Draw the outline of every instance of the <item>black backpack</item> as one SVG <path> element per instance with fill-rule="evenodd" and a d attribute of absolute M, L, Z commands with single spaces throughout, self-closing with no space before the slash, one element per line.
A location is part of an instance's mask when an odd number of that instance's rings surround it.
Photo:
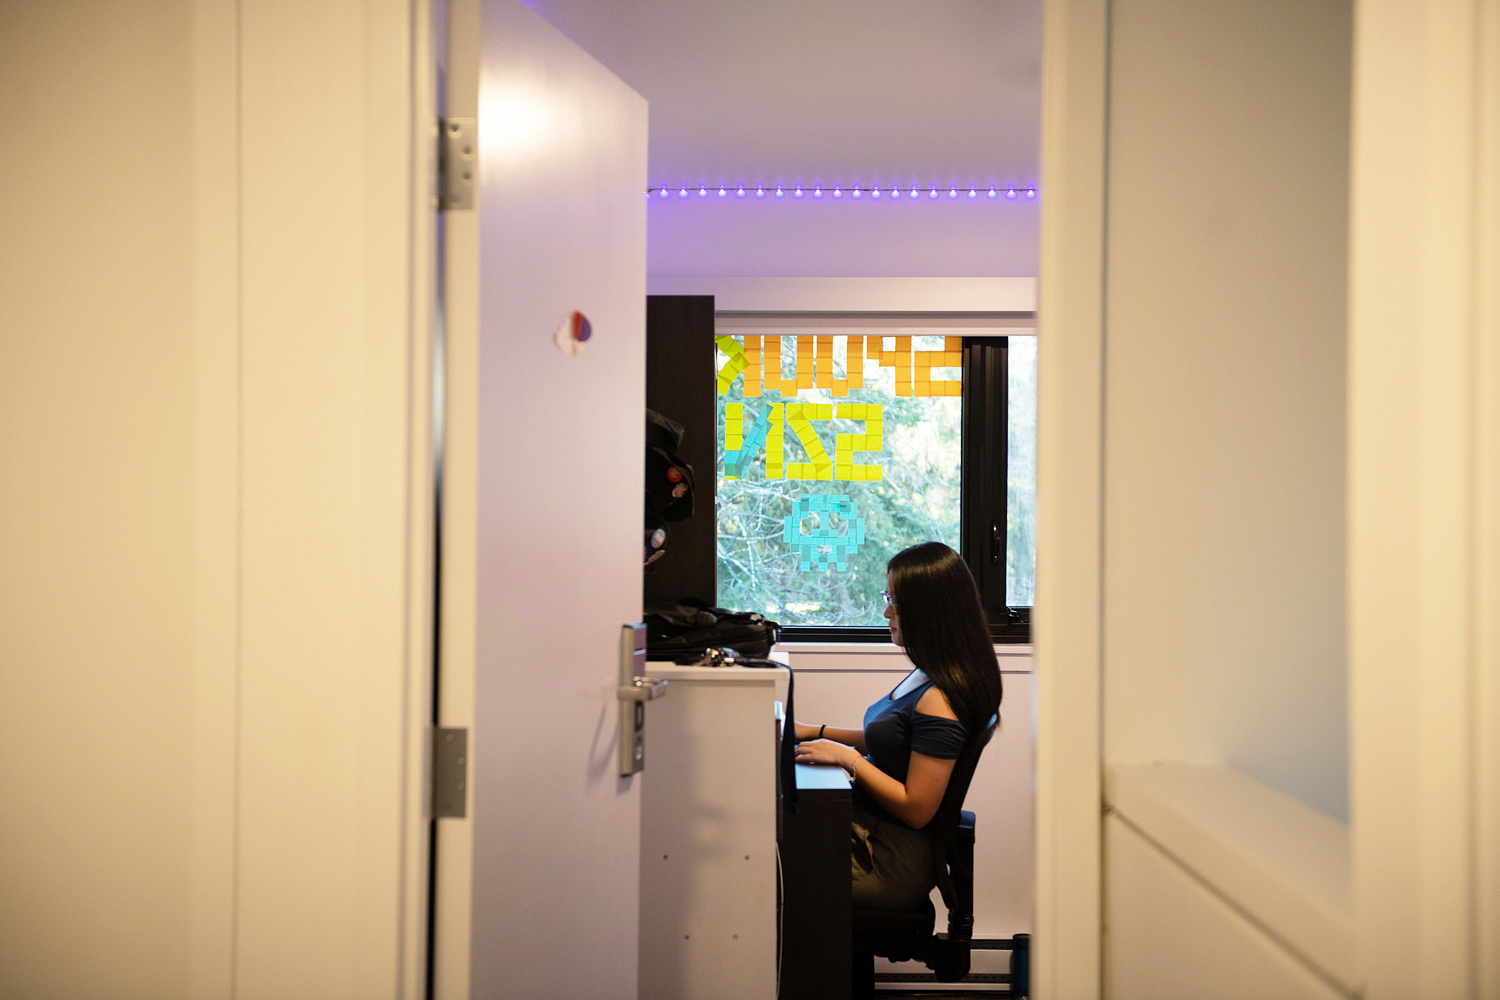
<path fill-rule="evenodd" d="M 696 661 L 707 648 L 728 647 L 746 657 L 765 658 L 779 636 L 779 624 L 755 613 L 737 612 L 707 606 L 695 601 L 688 601 L 672 607 L 647 608 L 644 617 L 648 630 L 647 647 L 648 659 L 688 663 Z"/>
<path fill-rule="evenodd" d="M 683 461 L 678 451 L 685 431 L 680 424 L 647 408 L 645 442 L 644 563 L 648 565 L 663 555 L 670 530 L 667 522 L 684 520 L 692 516 L 694 507 L 694 475 L 692 467 Z"/>

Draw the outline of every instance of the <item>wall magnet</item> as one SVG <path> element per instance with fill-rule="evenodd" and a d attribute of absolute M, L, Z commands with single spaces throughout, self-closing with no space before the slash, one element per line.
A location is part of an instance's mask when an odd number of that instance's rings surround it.
<path fill-rule="evenodd" d="M 592 334 L 591 322 L 580 311 L 573 311 L 569 317 L 557 327 L 553 334 L 554 342 L 563 353 L 570 355 L 579 355 Z"/>

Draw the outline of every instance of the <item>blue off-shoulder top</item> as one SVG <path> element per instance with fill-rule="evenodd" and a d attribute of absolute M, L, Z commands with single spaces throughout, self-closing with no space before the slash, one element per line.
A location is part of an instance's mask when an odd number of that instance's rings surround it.
<path fill-rule="evenodd" d="M 883 772 L 904 783 L 907 776 L 911 753 L 915 752 L 933 758 L 950 760 L 958 758 L 967 738 L 967 729 L 958 721 L 917 712 L 916 705 L 933 682 L 929 679 L 898 698 L 884 696 L 868 708 L 864 717 L 864 735 L 867 759 Z M 861 786 L 855 785 L 853 803 L 883 821 L 906 825 L 877 805 Z"/>

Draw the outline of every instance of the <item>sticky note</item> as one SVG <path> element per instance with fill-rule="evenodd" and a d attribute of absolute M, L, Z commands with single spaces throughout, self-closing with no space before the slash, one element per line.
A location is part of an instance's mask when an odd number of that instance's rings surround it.
<path fill-rule="evenodd" d="M 789 402 L 786 406 L 786 424 L 791 427 L 809 457 L 809 463 L 786 463 L 786 477 L 790 479 L 833 479 L 832 464 L 821 441 L 811 425 L 811 420 L 826 421 L 833 418 L 833 404 L 820 404 Z"/>
<path fill-rule="evenodd" d="M 784 421 L 783 404 L 774 404 L 767 412 L 768 431 L 767 440 L 766 479 L 784 479 L 784 444 L 783 435 Z"/>
<path fill-rule="evenodd" d="M 728 356 L 728 361 L 718 373 L 717 378 L 718 394 L 727 394 L 734 381 L 744 369 L 746 365 L 743 347 L 732 337 L 724 336 L 715 336 L 715 342 L 721 351 Z"/>
<path fill-rule="evenodd" d="M 858 389 L 863 388 L 863 372 L 865 357 L 865 338 L 861 336 L 847 336 L 846 341 L 846 358 L 845 367 L 846 375 L 843 379 L 832 377 L 834 359 L 830 343 L 828 366 L 829 375 L 828 386 L 835 397 L 846 397 L 851 388 Z"/>
<path fill-rule="evenodd" d="M 820 389 L 827 389 L 831 390 L 835 389 L 834 370 L 834 336 L 815 336 L 815 386 Z"/>
<path fill-rule="evenodd" d="M 743 341 L 745 362 L 746 362 L 743 395 L 747 398 L 755 398 L 761 396 L 762 386 L 762 336 L 746 336 Z"/>
<path fill-rule="evenodd" d="M 961 396 L 962 381 L 932 379 L 930 374 L 932 367 L 945 367 L 962 366 L 962 337 L 945 337 L 943 351 L 914 351 L 914 396 Z"/>
<path fill-rule="evenodd" d="M 847 495 L 827 496 L 808 495 L 798 498 L 783 523 L 783 539 L 791 548 L 802 572 L 811 571 L 816 564 L 817 571 L 826 571 L 831 567 L 841 572 L 847 572 L 849 559 L 858 552 L 865 539 L 865 520 L 858 516 L 857 506 Z M 845 524 L 845 531 L 841 534 L 831 526 L 830 516 L 838 514 Z M 816 521 L 818 526 L 804 532 L 802 525 L 803 520 Z"/>
<path fill-rule="evenodd" d="M 912 384 L 912 359 L 911 336 L 893 338 L 895 346 L 889 350 L 882 348 L 879 363 L 881 367 L 893 368 L 895 373 L 895 396 L 913 396 Z"/>
<path fill-rule="evenodd" d="M 796 340 L 797 344 L 797 355 L 796 390 L 815 388 L 814 337 L 810 336 L 798 336 Z"/>
<path fill-rule="evenodd" d="M 779 414 L 780 404 L 762 410 L 750 430 L 742 435 L 737 447 L 731 448 L 730 432 L 732 427 L 744 428 L 744 416 L 740 417 L 737 423 L 731 418 L 730 408 L 735 407 L 743 408 L 743 404 L 726 403 L 726 432 L 724 468 L 725 479 L 742 479 L 763 444 L 768 445 L 767 478 L 780 478 L 780 474 L 771 475 L 772 457 L 779 468 L 781 461 L 781 449 L 779 433 L 773 448 L 769 439 L 773 413 Z"/>
<path fill-rule="evenodd" d="M 800 384 L 805 375 L 807 387 L 811 389 L 813 376 L 812 345 L 808 345 L 805 353 L 801 343 L 804 338 L 798 337 L 796 367 L 789 378 L 783 376 L 781 366 L 781 342 L 783 338 L 779 336 L 765 336 L 763 351 L 763 386 L 765 391 L 773 391 L 786 395 L 795 396 L 799 390 Z"/>
<path fill-rule="evenodd" d="M 843 480 L 867 481 L 869 470 L 880 471 L 881 465 L 858 465 L 853 462 L 853 451 L 883 451 L 882 435 L 880 429 L 882 425 L 883 407 L 877 404 L 854 404 L 842 403 L 837 405 L 838 416 L 842 419 L 861 419 L 865 425 L 863 434 L 853 434 L 839 433 L 835 435 L 835 478 Z"/>

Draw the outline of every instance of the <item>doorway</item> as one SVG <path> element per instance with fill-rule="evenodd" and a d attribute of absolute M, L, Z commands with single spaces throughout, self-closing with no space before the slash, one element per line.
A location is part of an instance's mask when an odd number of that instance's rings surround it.
<path fill-rule="evenodd" d="M 725 335 L 744 338 L 746 317 L 817 324 L 856 314 L 881 324 L 924 323 L 920 336 L 1001 334 L 1033 345 L 1039 190 L 1041 3 L 959 0 L 933 5 L 836 3 L 813 10 L 786 1 L 749 8 L 670 1 L 625 6 L 603 2 L 457 0 L 447 5 L 444 80 L 448 117 L 475 117 L 496 81 L 484 74 L 479 45 L 493 12 L 520 34 L 533 22 L 576 44 L 650 105 L 649 156 L 635 197 L 645 214 L 647 293 L 713 295 Z M 461 357 L 482 357 L 481 332 L 491 272 L 477 260 L 486 223 L 480 214 L 451 213 L 444 219 L 447 376 L 440 672 L 434 723 L 474 727 L 475 757 L 483 759 L 484 626 L 494 609 L 466 596 L 489 572 L 502 588 L 507 573 L 470 540 L 484 531 L 483 437 L 488 431 L 484 362 L 465 373 Z M 436 826 L 434 996 L 478 992 L 481 901 L 469 894 L 485 864 L 502 865 L 499 854 L 487 860 L 473 821 L 439 820 Z M 1007 738 L 1026 750 L 1019 768 L 1008 766 L 993 812 L 1009 815 L 1006 848 L 1030 856 L 1029 697 L 1030 646 L 1024 641 L 1004 644 L 1006 669 L 1017 675 L 1006 702 Z M 817 681 L 810 708 L 835 712 L 862 696 L 848 686 L 890 668 L 888 658 L 817 673 L 837 646 L 811 641 L 789 649 Z M 1029 878 L 1011 869 L 988 886 L 980 873 L 982 937 L 1007 937 L 1030 930 Z M 523 137 L 557 122 L 522 99 L 507 105 L 514 136 Z M 609 744 L 611 718 L 580 735 L 590 756 Z M 537 829 L 512 824 L 504 850 L 526 852 Z M 1019 794 L 1025 806 L 1001 809 L 1000 802 Z M 622 802 L 634 793 L 623 783 L 613 790 Z"/>

